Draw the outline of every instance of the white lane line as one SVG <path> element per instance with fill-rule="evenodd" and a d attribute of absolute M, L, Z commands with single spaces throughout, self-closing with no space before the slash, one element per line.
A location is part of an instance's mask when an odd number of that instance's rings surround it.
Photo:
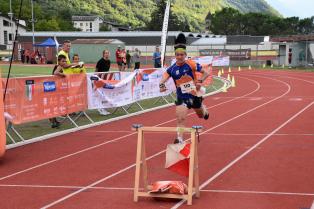
<path fill-rule="evenodd" d="M 55 162 L 74 156 L 93 149 L 100 147 L 107 144 L 115 142 L 133 135 L 138 134 L 135 132 L 128 134 L 114 139 L 109 141 L 104 142 L 100 144 L 90 147 L 87 148 L 64 156 L 57 158 L 53 160 L 48 161 L 44 163 L 39 164 L 35 166 L 30 167 L 26 169 L 4 176 L 0 178 L 0 181 L 26 172 L 30 171 L 34 169 L 39 168 L 43 166 L 48 165 Z M 209 107 L 206 109 L 209 109 L 228 103 L 236 100 L 250 95 L 260 90 L 260 83 L 256 82 L 255 80 L 249 79 L 243 77 L 243 78 L 253 82 L 258 85 L 257 86 L 256 89 L 242 96 L 226 101 L 225 101 Z M 166 121 L 156 125 L 154 126 L 161 126 L 168 123 L 175 121 L 177 119 L 173 119 Z M 196 114 L 194 113 L 190 113 L 186 116 L 190 116 Z"/>
<path fill-rule="evenodd" d="M 270 133 L 268 135 L 258 142 L 245 152 L 243 153 L 235 159 L 222 169 L 213 176 L 204 182 L 200 187 L 200 189 L 202 189 L 217 178 L 224 173 L 231 167 L 239 161 L 245 157 L 253 151 L 259 146 L 270 138 L 271 136 L 293 120 L 309 108 L 314 104 L 314 102 L 312 102 L 295 114 L 279 126 Z M 176 209 L 180 207 L 185 201 L 182 200 L 171 208 L 172 209 Z"/>
<path fill-rule="evenodd" d="M 106 177 L 88 185 L 86 187 L 79 190 L 75 192 L 69 194 L 61 198 L 42 207 L 42 209 L 45 209 L 51 207 L 72 197 L 82 192 L 87 189 L 105 181 L 125 171 L 134 167 L 135 167 L 135 162 L 134 164 L 128 167 L 114 173 L 109 176 Z M 205 133 L 215 129 L 228 123 L 247 114 L 256 110 L 262 107 L 279 99 L 287 94 L 291 91 L 291 86 L 285 82 L 275 79 L 271 79 L 285 84 L 288 88 L 286 92 L 276 98 L 255 107 L 230 119 L 223 122 L 199 134 L 201 135 Z M 145 159 L 149 160 L 165 152 L 165 150 L 163 150 L 159 152 Z"/>
<path fill-rule="evenodd" d="M 10 184 L 0 184 L 0 187 L 10 187 L 27 188 L 47 188 L 66 189 L 80 189 L 84 187 L 82 186 L 73 186 L 49 185 L 28 185 Z M 134 188 L 122 187 L 92 187 L 89 189 L 104 190 L 134 190 Z"/>
<path fill-rule="evenodd" d="M 246 191 L 228 190 L 202 190 L 200 191 L 205 192 L 222 193 L 235 193 L 252 194 L 261 194 L 278 195 L 284 195 L 301 196 L 314 196 L 314 193 L 304 193 L 286 192 L 275 192 L 257 191 Z"/>
<path fill-rule="evenodd" d="M 212 133 L 205 133 L 205 135 L 210 135 L 227 136 L 264 136 L 269 134 L 267 133 L 216 133 L 210 132 Z M 300 134 L 296 133 L 294 134 L 292 133 L 276 133 L 278 134 L 273 134 L 273 136 L 314 136 L 314 133 L 298 133 Z"/>

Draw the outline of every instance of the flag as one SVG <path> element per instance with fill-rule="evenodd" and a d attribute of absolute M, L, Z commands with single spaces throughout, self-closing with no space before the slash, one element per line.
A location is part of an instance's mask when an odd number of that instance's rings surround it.
<path fill-rule="evenodd" d="M 168 30 L 169 15 L 170 11 L 170 1 L 168 0 L 167 3 L 164 16 L 162 31 L 161 44 L 161 67 L 164 67 L 164 63 L 166 52 L 166 46 Z"/>
<path fill-rule="evenodd" d="M 166 154 L 166 159 L 165 168 L 178 174 L 182 176 L 184 176 L 188 177 L 189 175 L 189 168 L 190 148 L 190 144 L 188 143 L 180 143 L 178 144 L 169 144 L 167 145 Z"/>

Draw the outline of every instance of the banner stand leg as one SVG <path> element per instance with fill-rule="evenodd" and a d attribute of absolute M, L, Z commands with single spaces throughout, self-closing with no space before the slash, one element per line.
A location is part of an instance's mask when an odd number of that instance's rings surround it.
<path fill-rule="evenodd" d="M 11 143 L 12 141 L 15 145 L 16 143 L 13 137 L 7 132 L 6 133 L 6 134 L 11 141 Z"/>
<path fill-rule="evenodd" d="M 129 110 L 133 105 L 137 105 L 143 112 L 144 108 L 137 102 L 135 102 L 129 105 L 128 106 L 126 110 Z"/>
<path fill-rule="evenodd" d="M 91 123 L 95 123 L 88 114 L 84 111 L 82 111 L 82 113 Z"/>
<path fill-rule="evenodd" d="M 15 129 L 13 125 L 11 125 L 10 128 L 18 137 L 21 141 L 25 141 L 25 139 L 20 135 L 22 134 L 18 134 L 20 133 Z"/>
<path fill-rule="evenodd" d="M 166 100 L 168 99 L 166 99 L 162 96 L 158 98 L 154 103 L 154 106 L 156 104 L 161 100 L 165 101 L 168 105 L 170 103 Z"/>
<path fill-rule="evenodd" d="M 80 111 L 78 114 L 73 120 L 76 121 L 81 117 L 84 116 L 92 123 L 94 123 L 94 122 L 90 117 L 85 111 Z"/>
<path fill-rule="evenodd" d="M 78 128 L 79 127 L 72 118 L 68 115 L 65 117 L 70 120 L 73 125 Z"/>

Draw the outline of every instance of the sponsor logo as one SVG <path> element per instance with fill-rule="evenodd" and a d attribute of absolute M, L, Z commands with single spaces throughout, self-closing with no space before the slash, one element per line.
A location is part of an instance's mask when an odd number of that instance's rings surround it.
<path fill-rule="evenodd" d="M 143 74 L 142 81 L 149 81 L 149 75 L 147 74 Z"/>
<path fill-rule="evenodd" d="M 34 80 L 26 80 L 25 83 L 25 95 L 28 101 L 32 101 L 32 100 L 34 93 L 35 86 L 34 83 L 35 83 Z"/>
<path fill-rule="evenodd" d="M 45 92 L 52 92 L 56 91 L 56 83 L 53 81 L 47 81 L 49 82 L 45 82 L 43 83 L 44 91 Z"/>

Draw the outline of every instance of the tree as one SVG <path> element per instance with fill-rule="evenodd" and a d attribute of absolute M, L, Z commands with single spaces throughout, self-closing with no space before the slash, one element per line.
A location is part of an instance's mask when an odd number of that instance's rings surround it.
<path fill-rule="evenodd" d="M 212 15 L 212 20 L 210 28 L 213 33 L 216 34 L 223 34 L 227 35 L 236 34 L 240 34 L 241 32 L 240 33 L 241 20 L 242 16 L 240 12 L 239 11 L 232 8 L 223 8 L 222 10 Z"/>
<path fill-rule="evenodd" d="M 53 18 L 47 21 L 48 20 L 40 20 L 36 23 L 35 28 L 38 31 L 60 31 L 60 27 L 58 22 L 54 16 Z"/>
<path fill-rule="evenodd" d="M 157 3 L 156 9 L 152 12 L 151 16 L 151 20 L 148 24 L 146 29 L 154 31 L 158 31 L 162 30 L 164 15 L 167 3 L 167 0 L 162 0 Z M 168 30 L 173 31 L 177 31 L 175 30 L 182 31 L 190 31 L 190 28 L 186 21 L 186 18 L 183 16 L 179 16 L 173 13 L 173 12 L 170 7 L 170 13 L 169 17 Z"/>

